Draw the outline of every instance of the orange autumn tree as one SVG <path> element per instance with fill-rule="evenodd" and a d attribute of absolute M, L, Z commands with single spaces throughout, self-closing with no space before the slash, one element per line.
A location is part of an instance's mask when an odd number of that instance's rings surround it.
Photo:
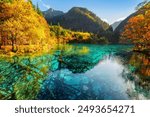
<path fill-rule="evenodd" d="M 11 45 L 12 47 L 12 51 L 16 51 L 16 47 L 26 45 L 36 45 L 41 46 L 37 48 L 41 48 L 50 43 L 50 36 L 49 27 L 47 23 L 44 18 L 37 13 L 29 1 L 25 0 L 12 0 L 12 2 L 0 2 L 0 27 L 1 45 Z"/>
<path fill-rule="evenodd" d="M 140 50 L 144 50 L 149 48 L 150 42 L 150 2 L 148 3 L 138 10 L 138 15 L 131 18 L 129 20 L 127 24 L 124 29 L 124 32 L 122 34 L 123 41 L 128 41 L 133 43 L 136 44 L 136 49 Z M 129 40 L 126 40 L 127 39 Z"/>

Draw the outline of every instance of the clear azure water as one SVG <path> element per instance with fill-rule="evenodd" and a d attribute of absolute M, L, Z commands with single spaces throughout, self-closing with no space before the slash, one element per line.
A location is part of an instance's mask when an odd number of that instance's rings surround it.
<path fill-rule="evenodd" d="M 109 100 L 141 99 L 150 99 L 150 92 L 148 88 L 143 87 L 139 84 L 140 80 L 140 76 L 133 72 L 137 66 L 135 66 L 130 63 L 133 55 L 134 54 L 129 52 L 132 50 L 132 46 L 124 45 L 99 45 L 77 44 L 72 45 L 66 45 L 61 47 L 57 50 L 55 50 L 50 54 L 45 54 L 38 56 L 29 56 L 15 57 L 7 59 L 1 58 L 0 61 L 0 99 L 38 99 L 57 100 L 61 99 L 66 100 L 80 100 L 78 99 L 87 100 Z"/>

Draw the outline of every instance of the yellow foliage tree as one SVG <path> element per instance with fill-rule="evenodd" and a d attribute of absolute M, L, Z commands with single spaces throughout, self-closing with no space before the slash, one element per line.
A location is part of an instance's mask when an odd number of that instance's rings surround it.
<path fill-rule="evenodd" d="M 139 9 L 138 13 L 139 11 L 139 15 L 133 17 L 129 19 L 128 24 L 125 26 L 124 31 L 122 34 L 122 36 L 125 40 L 126 38 L 130 40 L 132 40 L 130 41 L 136 44 L 138 48 L 136 49 L 146 49 L 144 48 L 148 49 L 150 44 L 150 3 L 147 4 L 140 9 Z"/>
<path fill-rule="evenodd" d="M 37 13 L 32 6 L 30 2 L 23 0 L 12 0 L 12 2 L 10 3 L 5 3 L 7 2 L 0 3 L 0 8 L 1 8 L 0 12 L 0 16 L 1 20 L 0 27 L 1 36 L 7 43 L 7 45 L 11 44 L 12 46 L 12 51 L 15 51 L 15 46 L 18 45 L 38 45 L 42 47 L 43 46 L 49 43 L 50 35 L 49 28 L 47 23 L 44 18 Z M 3 42 L 2 43 L 3 45 Z"/>

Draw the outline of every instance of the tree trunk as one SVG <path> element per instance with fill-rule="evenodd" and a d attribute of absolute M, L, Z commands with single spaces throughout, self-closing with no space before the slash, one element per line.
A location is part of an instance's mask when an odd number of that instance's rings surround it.
<path fill-rule="evenodd" d="M 12 52 L 16 51 L 14 49 L 14 40 L 12 38 Z"/>
<path fill-rule="evenodd" d="M 15 48 L 16 40 L 16 34 L 14 37 L 13 34 L 11 39 L 12 43 L 12 52 L 16 52 L 16 46 Z"/>

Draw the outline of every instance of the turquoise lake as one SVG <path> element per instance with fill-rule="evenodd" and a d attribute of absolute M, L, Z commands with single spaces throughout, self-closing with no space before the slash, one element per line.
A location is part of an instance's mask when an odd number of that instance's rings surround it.
<path fill-rule="evenodd" d="M 139 53 L 132 52 L 133 46 L 125 45 L 99 45 L 77 44 L 73 45 L 67 45 L 59 47 L 59 49 L 53 51 L 48 54 L 44 54 L 36 56 L 32 55 L 24 56 L 17 56 L 6 58 L 0 56 L 0 99 L 6 100 L 11 99 L 27 99 L 50 100 L 117 100 L 150 99 L 150 78 L 149 73 L 150 69 L 149 56 Z"/>

